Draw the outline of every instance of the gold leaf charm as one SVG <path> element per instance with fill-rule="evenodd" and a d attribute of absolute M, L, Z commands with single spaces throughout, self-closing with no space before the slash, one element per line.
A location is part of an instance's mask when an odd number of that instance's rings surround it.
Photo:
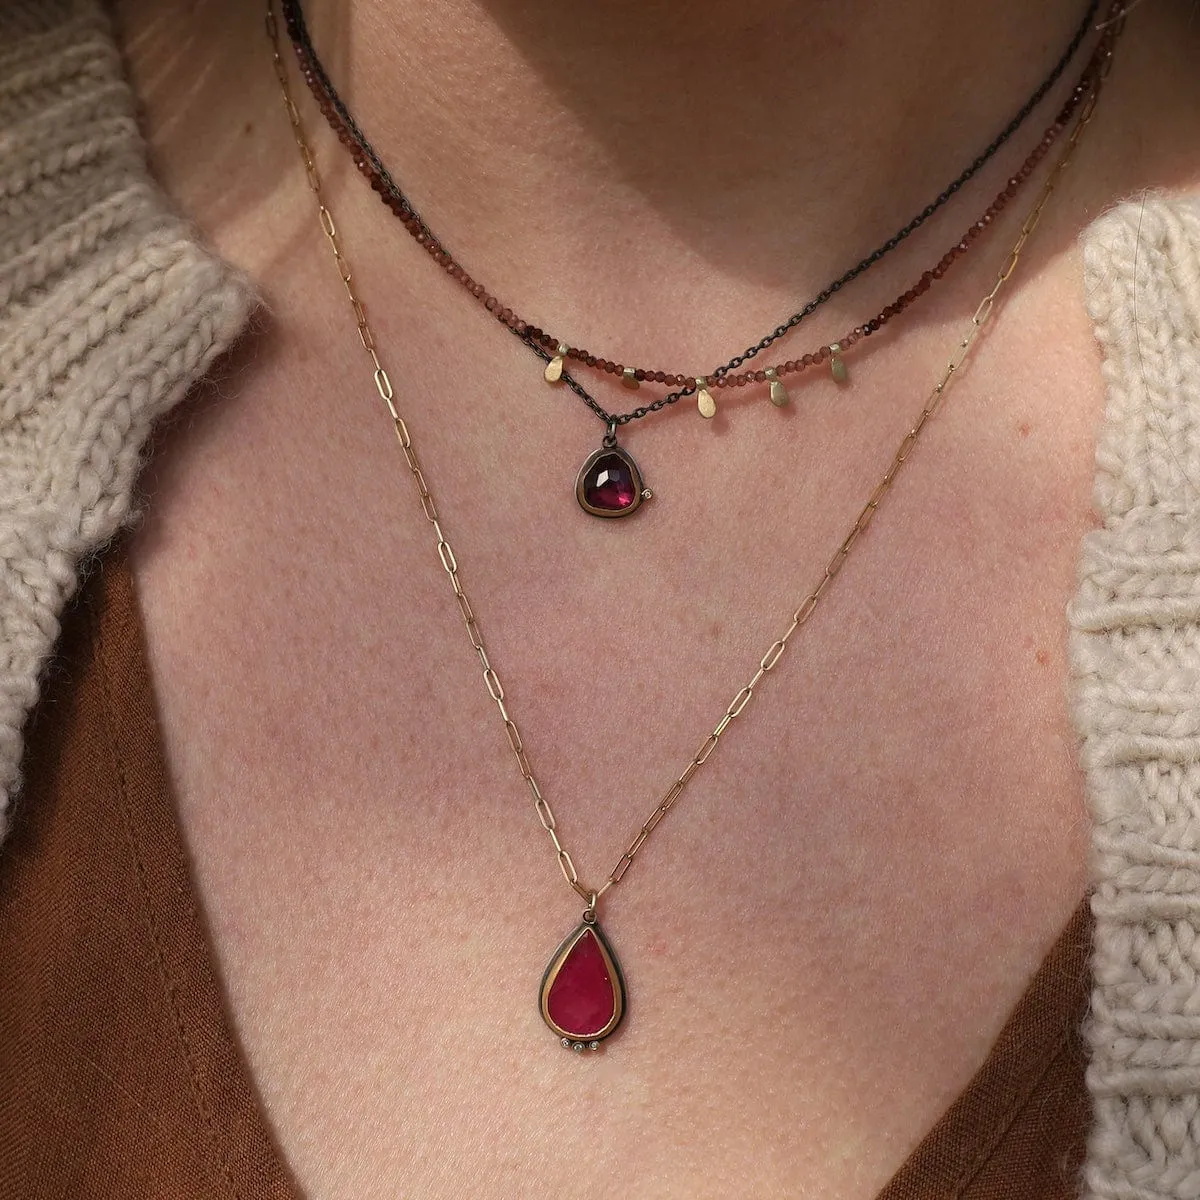
<path fill-rule="evenodd" d="M 548 363 L 544 372 L 544 377 L 547 383 L 554 384 L 561 381 L 564 368 L 564 359 L 570 348 L 561 343 L 557 348 L 556 354 Z"/>
<path fill-rule="evenodd" d="M 765 375 L 770 384 L 769 393 L 771 403 L 777 407 L 785 407 L 789 401 L 789 395 L 783 384 L 778 378 L 775 368 L 766 368 Z"/>
<path fill-rule="evenodd" d="M 706 379 L 697 377 L 695 381 L 697 388 L 697 405 L 700 415 L 707 420 L 715 416 L 717 409 L 716 402 L 708 388 Z"/>
<path fill-rule="evenodd" d="M 833 343 L 828 347 L 831 353 L 830 366 L 832 378 L 840 385 L 848 381 L 848 372 L 844 361 L 841 355 L 841 343 Z"/>

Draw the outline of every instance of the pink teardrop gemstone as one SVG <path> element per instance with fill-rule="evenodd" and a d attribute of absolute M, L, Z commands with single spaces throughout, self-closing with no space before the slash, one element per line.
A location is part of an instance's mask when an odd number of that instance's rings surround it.
<path fill-rule="evenodd" d="M 600 456 L 588 471 L 583 483 L 584 496 L 588 504 L 594 508 L 618 513 L 631 507 L 637 498 L 640 490 L 630 464 L 625 457 L 614 452 L 610 452 Z"/>
<path fill-rule="evenodd" d="M 614 1030 L 623 1013 L 624 992 L 619 970 L 606 941 L 594 925 L 586 925 L 573 933 L 555 955 L 543 984 L 542 1008 L 544 1017 L 557 1033 L 573 1040 L 587 1040 L 605 1037 Z"/>

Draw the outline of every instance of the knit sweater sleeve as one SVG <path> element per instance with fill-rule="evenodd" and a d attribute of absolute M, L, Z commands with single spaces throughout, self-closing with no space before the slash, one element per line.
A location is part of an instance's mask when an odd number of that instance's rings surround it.
<path fill-rule="evenodd" d="M 1095 943 L 1089 1084 L 1096 1112 L 1086 1171 L 1086 1196 L 1100 1200 L 1200 1197 L 1200 200 L 1148 199 L 1123 205 L 1097 222 L 1085 243 L 1086 289 L 1104 359 L 1109 404 L 1097 447 L 1096 506 L 1103 525 L 1087 536 L 1081 552 L 1079 589 L 1069 612 L 1076 718 L 1093 821 Z"/>
<path fill-rule="evenodd" d="M 252 302 L 251 290 L 240 277 L 202 248 L 191 229 L 173 213 L 148 176 L 131 96 L 107 22 L 93 0 L 0 0 L 0 838 L 17 785 L 24 723 L 37 697 L 39 674 L 57 636 L 62 607 L 75 588 L 80 560 L 111 537 L 129 513 L 135 475 L 151 422 L 176 403 L 245 325 Z"/>

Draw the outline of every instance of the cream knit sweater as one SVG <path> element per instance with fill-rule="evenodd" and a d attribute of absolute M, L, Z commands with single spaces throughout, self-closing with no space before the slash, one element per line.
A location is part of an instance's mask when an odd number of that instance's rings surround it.
<path fill-rule="evenodd" d="M 1103 523 L 1081 546 L 1079 590 L 1069 614 L 1076 719 L 1094 820 L 1095 939 L 1091 1069 L 1096 1120 L 1080 1195 L 1108 1200 L 1200 1199 L 1200 202 L 1199 198 L 1121 206 L 1096 223 L 1085 237 L 1086 293 L 1104 354 L 1109 403 L 1097 450 L 1096 508 Z M 23 725 L 37 697 L 39 680 L 84 558 L 110 538 L 128 514 L 140 455 L 152 422 L 180 399 L 243 328 L 253 301 L 245 281 L 205 251 L 148 178 L 131 100 L 106 23 L 93 0 L 0 0 L 0 836 L 19 781 Z"/>

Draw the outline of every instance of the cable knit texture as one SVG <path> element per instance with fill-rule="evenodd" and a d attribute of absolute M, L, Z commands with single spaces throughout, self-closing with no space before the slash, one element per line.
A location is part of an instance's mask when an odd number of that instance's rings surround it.
<path fill-rule="evenodd" d="M 1194 1200 L 1200 1196 L 1200 488 L 1200 201 L 1149 200 L 1122 206 L 1096 223 L 1085 244 L 1086 293 L 1104 356 L 1109 405 L 1098 445 L 1095 502 L 1104 527 L 1086 536 L 1081 555 L 1079 591 L 1070 609 L 1070 649 L 1083 762 L 1093 817 L 1095 943 L 1089 1082 L 1095 1119 L 1086 1169 L 1086 1196 L 1111 1200 Z"/>
<path fill-rule="evenodd" d="M 1117 208 L 1089 230 L 1085 244 L 1088 300 L 1104 355 L 1110 402 L 1098 446 L 1096 501 L 1103 526 L 1084 540 L 1079 591 L 1069 613 L 1076 715 L 1095 826 L 1095 978 L 1089 1079 L 1096 1117 L 1082 1188 L 1095 1200 L 1200 1200 L 1200 644 L 1200 200 L 1151 199 Z M 89 0 L 0 0 L 0 826 L 18 779 L 22 732 L 82 557 L 109 538 L 128 514 L 139 457 L 152 421 L 179 400 L 244 326 L 253 298 L 244 281 L 202 249 L 188 227 L 171 213 L 147 176 L 130 97 L 105 20 Z"/>
<path fill-rule="evenodd" d="M 251 305 L 251 290 L 233 271 L 202 249 L 189 227 L 172 213 L 147 173 L 133 103 L 109 29 L 98 6 L 85 0 L 0 0 L 0 836 L 17 786 L 24 722 L 37 697 L 39 673 L 58 634 L 60 611 L 75 588 L 80 558 L 109 539 L 129 513 L 132 485 L 150 424 L 178 400 L 244 325 Z"/>

